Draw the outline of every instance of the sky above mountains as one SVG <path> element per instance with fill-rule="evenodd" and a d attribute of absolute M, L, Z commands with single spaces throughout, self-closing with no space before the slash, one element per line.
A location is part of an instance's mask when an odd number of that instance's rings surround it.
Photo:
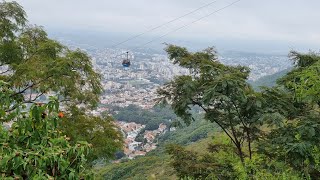
<path fill-rule="evenodd" d="M 232 47 L 232 41 L 237 46 L 257 47 L 253 44 L 260 42 L 263 51 L 263 47 L 275 48 L 279 46 L 284 49 L 317 49 L 320 45 L 320 23 L 317 23 L 320 18 L 320 0 L 242 0 L 232 6 L 189 26 L 169 35 L 165 40 L 176 39 L 182 39 L 192 42 L 194 41 L 215 44 L 225 44 Z M 29 17 L 30 23 L 35 24 L 42 25 L 49 30 L 53 30 L 88 31 L 106 33 L 118 33 L 120 37 L 116 40 L 120 41 L 138 33 L 144 32 L 154 27 L 178 17 L 211 2 L 213 0 L 163 0 L 159 1 L 143 0 L 92 0 L 88 1 L 80 0 L 17 0 L 23 6 Z M 235 1 L 229 0 L 217 0 L 217 2 L 175 22 L 150 33 L 141 38 L 155 38 L 198 19 L 226 6 Z M 126 43 L 129 47 L 134 41 Z M 160 39 L 157 43 L 163 43 Z M 272 42 L 277 43 L 272 46 Z"/>

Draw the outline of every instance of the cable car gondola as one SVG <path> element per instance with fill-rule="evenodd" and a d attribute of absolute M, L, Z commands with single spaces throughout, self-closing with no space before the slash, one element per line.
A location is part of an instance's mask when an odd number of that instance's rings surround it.
<path fill-rule="evenodd" d="M 129 58 L 128 53 L 130 52 L 126 52 L 127 56 L 127 58 L 123 60 L 122 64 L 124 68 L 125 67 L 130 67 L 131 64 Z"/>

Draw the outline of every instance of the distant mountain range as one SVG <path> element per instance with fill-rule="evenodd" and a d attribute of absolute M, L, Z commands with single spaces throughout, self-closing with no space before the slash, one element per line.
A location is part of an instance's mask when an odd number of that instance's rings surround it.
<path fill-rule="evenodd" d="M 162 38 L 141 48 L 146 49 L 152 49 L 160 53 L 164 53 L 163 48 L 165 48 L 164 42 L 181 46 L 187 47 L 194 51 L 201 50 L 208 47 L 215 46 L 219 52 L 230 51 L 255 52 L 259 54 L 286 54 L 292 49 L 300 51 L 308 51 L 305 47 L 316 49 L 316 46 L 307 45 L 303 44 L 294 44 L 280 41 L 278 42 L 262 40 L 251 40 L 227 38 L 208 38 L 206 39 L 202 38 L 180 37 L 175 37 L 167 36 L 169 37 Z M 48 28 L 47 30 L 50 37 L 57 39 L 63 38 L 66 39 L 71 40 L 80 44 L 86 44 L 100 48 L 110 48 L 114 45 L 124 41 L 131 38 L 137 34 L 134 33 L 114 32 L 96 31 L 92 30 L 70 29 L 66 29 Z M 152 40 L 158 39 L 160 35 L 147 34 L 143 36 L 129 41 L 117 47 L 118 48 L 128 49 L 132 49 L 140 46 Z"/>

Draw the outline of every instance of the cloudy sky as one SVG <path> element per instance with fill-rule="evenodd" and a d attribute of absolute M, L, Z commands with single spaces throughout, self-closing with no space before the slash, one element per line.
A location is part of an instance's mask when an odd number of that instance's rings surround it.
<path fill-rule="evenodd" d="M 320 5 L 320 0 L 241 0 L 240 2 L 215 14 L 176 32 L 170 34 L 166 39 L 185 39 L 191 41 L 215 42 L 220 42 L 224 41 L 224 47 L 227 43 L 232 50 L 232 42 L 240 47 L 244 43 L 250 52 L 250 47 L 256 47 L 256 43 L 264 44 L 270 48 L 297 49 L 312 49 L 316 50 L 320 49 L 320 13 L 319 9 Z M 99 0 L 17 0 L 26 10 L 30 23 L 35 24 L 42 25 L 48 30 L 93 31 L 97 31 L 105 33 L 117 33 L 121 35 L 120 41 L 138 33 L 144 32 L 149 29 L 178 17 L 213 1 L 214 0 Z M 158 37 L 228 5 L 235 0 L 219 0 L 211 5 L 173 23 L 147 34 L 145 37 Z"/>

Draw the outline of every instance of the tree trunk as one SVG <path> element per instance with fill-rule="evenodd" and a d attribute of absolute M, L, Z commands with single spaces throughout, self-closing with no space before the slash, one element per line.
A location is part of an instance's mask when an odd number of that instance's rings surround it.
<path fill-rule="evenodd" d="M 252 158 L 252 154 L 251 139 L 250 132 L 249 128 L 246 128 L 247 138 L 248 143 L 249 155 L 250 161 Z M 249 178 L 252 179 L 253 179 L 253 173 L 254 175 L 253 169 L 250 169 Z"/>
<path fill-rule="evenodd" d="M 242 150 L 241 145 L 242 144 L 238 143 L 237 142 L 236 147 L 238 151 L 238 154 L 242 164 L 245 165 L 244 158 L 244 154 Z"/>
<path fill-rule="evenodd" d="M 246 128 L 247 137 L 248 145 L 249 155 L 250 161 L 252 158 L 252 152 L 251 141 L 250 132 L 248 128 Z"/>

